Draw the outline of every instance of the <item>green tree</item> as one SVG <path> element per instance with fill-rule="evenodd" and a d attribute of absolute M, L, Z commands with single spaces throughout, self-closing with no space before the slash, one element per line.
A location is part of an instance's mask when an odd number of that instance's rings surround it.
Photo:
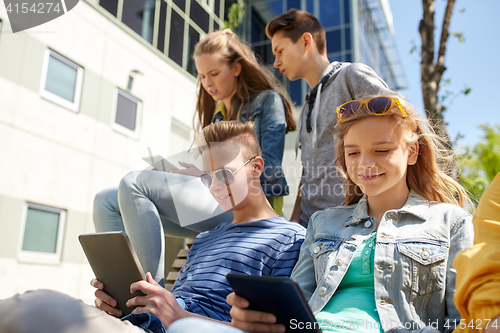
<path fill-rule="evenodd" d="M 224 25 L 223 28 L 226 29 L 230 29 L 234 31 L 236 30 L 241 23 L 243 19 L 244 13 L 244 5 L 241 3 L 237 2 L 233 4 L 232 4 L 229 9 L 227 15 L 227 20 L 224 21 Z"/>
<path fill-rule="evenodd" d="M 480 126 L 484 132 L 481 142 L 471 147 L 466 147 L 463 154 L 458 155 L 458 164 L 461 169 L 460 181 L 464 188 L 471 193 L 475 201 L 479 201 L 484 191 L 496 175 L 500 170 L 500 125 L 492 126 L 484 124 Z"/>

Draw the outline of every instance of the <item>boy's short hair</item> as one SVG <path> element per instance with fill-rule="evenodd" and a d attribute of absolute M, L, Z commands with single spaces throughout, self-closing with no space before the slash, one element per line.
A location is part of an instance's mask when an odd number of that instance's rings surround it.
<path fill-rule="evenodd" d="M 278 31 L 283 30 L 284 36 L 290 38 L 295 44 L 304 33 L 311 33 L 316 44 L 320 54 L 326 53 L 326 36 L 325 31 L 318 19 L 311 14 L 301 10 L 291 9 L 286 12 L 277 16 L 266 25 L 266 35 L 271 39 Z"/>
<path fill-rule="evenodd" d="M 225 121 L 222 121 L 208 125 L 203 129 L 203 135 L 205 140 L 208 145 L 214 142 L 231 142 L 237 144 L 240 148 L 244 159 L 249 159 L 255 156 L 260 156 L 262 155 L 258 139 L 253 129 L 253 122 Z"/>

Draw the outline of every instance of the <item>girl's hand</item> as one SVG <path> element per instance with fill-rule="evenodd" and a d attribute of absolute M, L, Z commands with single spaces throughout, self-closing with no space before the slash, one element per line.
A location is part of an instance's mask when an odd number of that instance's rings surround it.
<path fill-rule="evenodd" d="M 178 163 L 182 166 L 186 168 L 185 169 L 181 169 L 175 170 L 175 169 L 168 172 L 174 173 L 188 175 L 196 177 L 199 177 L 202 173 L 195 165 L 179 161 Z"/>
<path fill-rule="evenodd" d="M 246 309 L 249 305 L 247 300 L 237 295 L 234 293 L 229 294 L 226 300 L 227 303 L 232 306 L 230 313 L 232 318 L 231 325 L 244 331 L 253 332 L 285 332 L 285 326 L 280 324 L 276 324 L 276 318 L 273 314 Z"/>
<path fill-rule="evenodd" d="M 116 308 L 117 302 L 109 295 L 103 291 L 104 285 L 99 281 L 95 278 L 93 278 L 90 283 L 94 287 L 98 289 L 95 292 L 96 299 L 94 301 L 96 307 L 104 311 L 113 316 L 118 317 L 118 318 L 122 316 L 122 311 Z"/>
<path fill-rule="evenodd" d="M 127 301 L 126 305 L 131 307 L 134 306 L 139 306 L 133 310 L 133 313 L 147 312 L 159 318 L 165 328 L 168 328 L 171 323 L 177 320 L 189 316 L 189 313 L 180 306 L 173 295 L 169 291 L 162 287 L 154 280 L 149 272 L 146 275 L 148 281 L 140 281 L 133 283 L 130 287 L 130 292 L 133 293 L 138 290 L 141 290 L 147 296 L 137 296 Z"/>

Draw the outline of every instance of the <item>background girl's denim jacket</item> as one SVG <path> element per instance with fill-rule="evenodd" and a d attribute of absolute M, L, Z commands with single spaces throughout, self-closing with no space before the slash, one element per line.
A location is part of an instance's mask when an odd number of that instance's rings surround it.
<path fill-rule="evenodd" d="M 414 330 L 430 325 L 442 331 L 451 332 L 454 328 L 453 320 L 460 324 L 460 316 L 453 302 L 456 270 L 452 266 L 453 259 L 457 253 L 471 246 L 473 242 L 473 228 L 470 214 L 457 205 L 428 201 L 415 192 L 411 190 L 406 204 L 400 209 L 387 211 L 380 222 L 377 232 L 374 262 L 375 302 L 382 326 L 385 332 L 403 325 Z M 357 247 L 374 231 L 376 221 L 367 215 L 367 199 L 365 195 L 357 204 L 332 208 L 316 212 L 311 216 L 305 240 L 301 248 L 299 259 L 290 277 L 299 284 L 314 314 L 322 310 L 334 294 L 349 266 Z"/>
<path fill-rule="evenodd" d="M 274 91 L 270 90 L 261 93 L 254 98 L 251 103 L 244 108 L 241 115 L 241 121 L 254 121 L 254 130 L 257 136 L 262 152 L 262 157 L 265 163 L 265 169 L 261 176 L 261 182 L 264 193 L 268 197 L 275 197 L 289 195 L 289 189 L 282 168 L 282 161 L 284 152 L 286 128 L 286 121 L 283 103 L 279 94 Z M 219 111 L 214 117 L 213 123 L 223 120 L 223 115 Z"/>

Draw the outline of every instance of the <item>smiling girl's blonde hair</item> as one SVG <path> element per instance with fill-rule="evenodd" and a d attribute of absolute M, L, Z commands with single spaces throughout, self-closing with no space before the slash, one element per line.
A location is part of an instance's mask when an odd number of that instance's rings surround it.
<path fill-rule="evenodd" d="M 419 117 L 417 110 L 400 94 L 395 94 L 387 97 L 394 97 L 398 99 L 406 113 L 406 117 L 403 117 L 398 107 L 394 106 L 390 113 L 381 117 L 392 118 L 399 134 L 408 144 L 418 142 L 418 157 L 415 165 L 408 165 L 406 179 L 408 187 L 416 191 L 427 200 L 432 201 L 451 203 L 464 207 L 466 202 L 471 202 L 464 188 L 444 172 L 450 167 L 450 159 L 454 158 L 453 153 L 444 148 L 444 141 L 434 133 L 428 121 Z M 336 128 L 336 137 L 338 141 L 336 147 L 336 157 L 335 164 L 337 168 L 345 177 L 344 190 L 345 200 L 343 205 L 357 203 L 363 195 L 362 190 L 348 177 L 344 147 L 344 139 L 347 132 L 353 125 L 361 120 L 374 116 L 365 111 L 364 107 L 351 117 L 337 123 Z M 459 201 L 455 198 L 458 194 Z"/>

